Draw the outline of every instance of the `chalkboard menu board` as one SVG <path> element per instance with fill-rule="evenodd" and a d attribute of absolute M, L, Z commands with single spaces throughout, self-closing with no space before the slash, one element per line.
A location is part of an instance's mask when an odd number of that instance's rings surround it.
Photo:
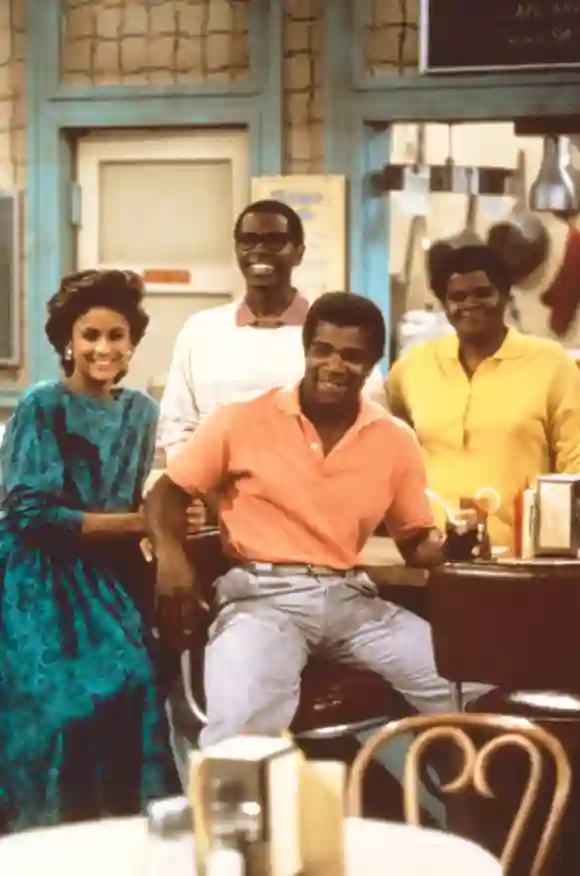
<path fill-rule="evenodd" d="M 11 193 L 1 193 L 0 198 L 0 364 L 7 365 L 13 365 L 18 364 L 19 354 L 19 326 L 18 297 L 20 293 L 18 285 L 18 248 L 17 244 L 18 226 L 18 195 Z"/>
<path fill-rule="evenodd" d="M 548 69 L 559 67 L 580 67 L 580 0 L 462 0 L 421 0 L 420 51 L 420 69 L 422 73 L 440 73 L 503 70 Z"/>

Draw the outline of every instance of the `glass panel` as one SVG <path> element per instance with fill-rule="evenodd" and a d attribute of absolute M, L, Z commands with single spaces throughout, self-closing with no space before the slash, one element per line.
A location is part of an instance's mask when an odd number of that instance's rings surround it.
<path fill-rule="evenodd" d="M 100 165 L 99 262 L 105 264 L 151 265 L 155 267 L 199 265 L 230 266 L 232 259 L 233 183 L 231 162 L 187 162 L 170 161 L 128 162 L 104 162 Z"/>
<path fill-rule="evenodd" d="M 324 66 L 323 45 L 325 0 L 302 0 L 302 2 L 288 2 L 283 5 L 284 24 L 283 31 L 283 71 L 284 167 L 287 174 L 324 173 Z"/>
<path fill-rule="evenodd" d="M 367 0 L 364 4 L 363 23 L 364 42 L 363 46 L 365 73 L 370 76 L 382 76 L 387 75 L 402 76 L 417 72 L 419 59 L 419 10 L 420 0 Z"/>
<path fill-rule="evenodd" d="M 226 0 L 155 0 L 63 0 L 60 63 L 61 81 L 68 85 L 103 85 L 120 84 L 133 85 L 217 81 L 235 81 L 246 77 L 249 69 L 248 26 L 249 3 Z"/>

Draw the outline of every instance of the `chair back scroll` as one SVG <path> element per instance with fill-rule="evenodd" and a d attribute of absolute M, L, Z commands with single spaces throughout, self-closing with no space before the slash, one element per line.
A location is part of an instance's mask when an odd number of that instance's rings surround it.
<path fill-rule="evenodd" d="M 348 816 L 362 818 L 362 780 L 369 763 L 380 747 L 396 737 L 409 733 L 416 734 L 406 756 L 403 784 L 405 818 L 408 824 L 420 825 L 419 781 L 425 752 L 436 741 L 444 739 L 451 741 L 462 754 L 462 765 L 458 775 L 441 788 L 444 793 L 454 794 L 472 787 L 482 796 L 490 798 L 494 796 L 488 781 L 488 767 L 495 753 L 502 748 L 513 746 L 525 751 L 529 760 L 529 774 L 519 805 L 510 827 L 500 859 L 504 871 L 508 871 L 520 846 L 538 797 L 542 778 L 545 753 L 553 761 L 555 768 L 555 785 L 550 808 L 534 858 L 530 876 L 539 876 L 552 848 L 562 821 L 572 789 L 572 769 L 565 751 L 558 739 L 546 730 L 523 718 L 491 714 L 473 714 L 462 713 L 449 715 L 414 716 L 390 723 L 380 730 L 362 747 L 353 764 L 348 787 L 347 806 Z M 478 729 L 493 730 L 496 734 L 478 749 L 465 729 Z"/>

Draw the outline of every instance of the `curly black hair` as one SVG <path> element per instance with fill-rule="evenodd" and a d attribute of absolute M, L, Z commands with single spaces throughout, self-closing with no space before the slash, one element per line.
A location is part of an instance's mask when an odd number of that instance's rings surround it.
<path fill-rule="evenodd" d="M 369 299 L 353 293 L 338 291 L 324 293 L 313 302 L 307 314 L 302 333 L 303 346 L 306 353 L 309 349 L 315 334 L 317 326 L 320 322 L 326 322 L 339 327 L 355 327 L 361 329 L 367 337 L 371 356 L 375 365 L 381 360 L 385 352 L 386 336 L 386 328 L 384 318 L 379 307 Z"/>
<path fill-rule="evenodd" d="M 86 270 L 67 274 L 62 278 L 59 289 L 49 300 L 47 306 L 48 316 L 45 326 L 45 333 L 50 343 L 59 356 L 64 373 L 69 377 L 75 364 L 65 358 L 65 351 L 71 340 L 75 322 L 93 308 L 98 307 L 111 309 L 120 314 L 128 321 L 132 346 L 137 346 L 142 339 L 149 323 L 149 317 L 141 304 L 146 291 L 141 276 L 132 271 L 114 270 Z"/>
<path fill-rule="evenodd" d="M 479 243 L 469 241 L 466 245 L 454 246 L 444 239 L 434 243 L 430 248 L 427 255 L 427 266 L 431 288 L 435 295 L 442 303 L 445 299 L 449 280 L 453 274 L 464 274 L 480 270 L 485 272 L 491 282 L 503 296 L 509 297 L 512 285 L 512 279 L 509 268 L 499 253 L 483 242 Z"/>

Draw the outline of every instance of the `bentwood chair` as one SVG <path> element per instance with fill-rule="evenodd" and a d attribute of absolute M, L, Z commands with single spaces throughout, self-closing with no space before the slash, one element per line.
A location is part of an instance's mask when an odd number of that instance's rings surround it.
<path fill-rule="evenodd" d="M 572 785 L 572 770 L 564 748 L 554 735 L 526 719 L 492 714 L 473 714 L 460 713 L 451 715 L 415 716 L 392 722 L 377 732 L 362 748 L 353 763 L 349 779 L 347 808 L 349 817 L 362 818 L 361 784 L 367 766 L 380 748 L 395 738 L 408 733 L 416 734 L 406 756 L 403 784 L 405 818 L 408 824 L 420 825 L 419 782 L 426 752 L 435 742 L 450 741 L 462 756 L 458 774 L 441 788 L 443 793 L 453 795 L 472 787 L 477 793 L 489 799 L 494 796 L 489 780 L 489 765 L 498 752 L 509 747 L 522 750 L 529 761 L 528 776 L 519 805 L 512 821 L 500 858 L 504 872 L 509 871 L 529 825 L 537 802 L 547 755 L 555 770 L 555 779 L 550 807 L 540 834 L 529 876 L 540 876 L 552 850 L 569 801 Z M 494 732 L 481 747 L 477 747 L 473 737 L 474 731 Z"/>

